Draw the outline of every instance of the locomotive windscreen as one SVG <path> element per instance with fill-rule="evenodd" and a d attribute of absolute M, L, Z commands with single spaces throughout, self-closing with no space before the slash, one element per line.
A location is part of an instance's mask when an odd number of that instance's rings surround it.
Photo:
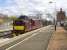
<path fill-rule="evenodd" d="M 20 26 L 25 24 L 24 21 L 18 20 L 17 19 L 14 23 L 14 25 L 19 25 Z"/>

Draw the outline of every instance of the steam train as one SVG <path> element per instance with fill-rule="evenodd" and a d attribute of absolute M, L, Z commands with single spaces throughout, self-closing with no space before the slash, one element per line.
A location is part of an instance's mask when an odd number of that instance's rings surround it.
<path fill-rule="evenodd" d="M 41 27 L 42 27 L 41 21 L 39 20 L 35 20 L 31 19 L 26 16 L 22 16 L 24 15 L 21 16 L 18 18 L 14 20 L 13 21 L 13 29 L 12 33 L 16 35 L 17 36 L 20 34 L 22 34 L 26 32 L 28 32 L 32 30 L 37 29 Z"/>

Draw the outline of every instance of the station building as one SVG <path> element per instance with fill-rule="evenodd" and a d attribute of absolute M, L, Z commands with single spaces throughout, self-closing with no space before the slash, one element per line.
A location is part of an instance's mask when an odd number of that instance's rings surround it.
<path fill-rule="evenodd" d="M 62 8 L 59 9 L 61 10 L 57 12 L 57 24 L 60 25 L 64 23 L 66 16 L 65 10 L 64 12 L 62 9 Z"/>

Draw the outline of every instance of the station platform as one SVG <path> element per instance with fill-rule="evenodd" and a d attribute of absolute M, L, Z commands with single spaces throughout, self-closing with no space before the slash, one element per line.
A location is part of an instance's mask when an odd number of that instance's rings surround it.
<path fill-rule="evenodd" d="M 52 35 L 54 31 L 54 26 L 52 25 L 51 25 L 37 29 L 33 31 L 28 32 L 24 34 L 17 36 L 13 38 L 7 39 L 6 41 L 2 41 L 0 44 L 0 50 L 46 50 L 47 48 L 47 46 Z M 3 39 L 2 38 L 2 40 L 3 40 Z M 4 38 L 4 40 L 5 40 L 5 39 Z M 20 46 L 20 47 L 19 48 L 19 46 Z"/>
<path fill-rule="evenodd" d="M 61 27 L 57 27 L 57 29 L 53 34 L 50 40 L 47 50 L 67 50 L 67 30 L 63 30 L 65 29 Z"/>
<path fill-rule="evenodd" d="M 7 41 L 11 39 L 7 38 L 0 38 L 0 44 L 7 42 Z"/>

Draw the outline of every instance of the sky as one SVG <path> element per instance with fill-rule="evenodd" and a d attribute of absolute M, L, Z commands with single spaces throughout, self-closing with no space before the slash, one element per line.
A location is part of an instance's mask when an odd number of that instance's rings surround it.
<path fill-rule="evenodd" d="M 36 14 L 36 12 L 43 12 L 41 13 L 45 14 L 49 12 L 50 13 L 54 13 L 55 11 L 56 10 L 60 10 L 58 9 L 63 8 L 63 10 L 67 11 L 67 0 L 0 0 L 0 13 L 11 15 L 18 15 L 23 14 L 27 15 Z M 50 4 L 49 1 L 50 1 L 54 2 Z"/>

